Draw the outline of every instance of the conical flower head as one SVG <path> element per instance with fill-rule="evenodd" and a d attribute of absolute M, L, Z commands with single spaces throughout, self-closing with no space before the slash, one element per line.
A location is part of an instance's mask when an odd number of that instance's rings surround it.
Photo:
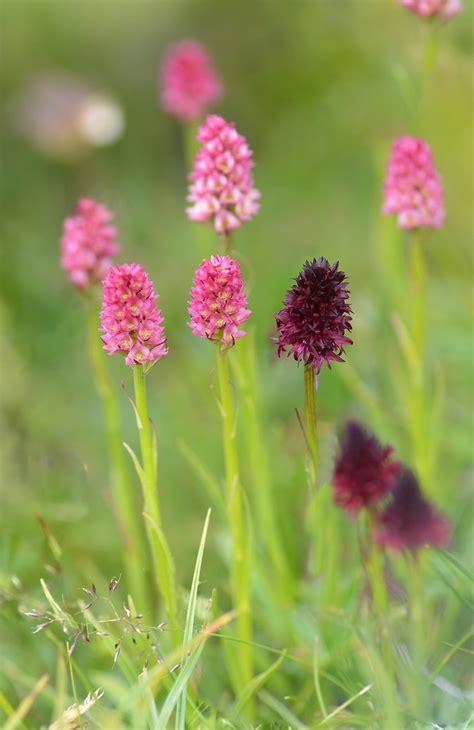
<path fill-rule="evenodd" d="M 340 453 L 337 459 L 332 480 L 335 503 L 353 514 L 357 514 L 359 510 L 378 501 L 392 489 L 395 478 L 401 468 L 400 463 L 392 459 L 393 450 L 391 446 L 384 446 L 358 422 L 350 421 L 345 425 Z"/>
<path fill-rule="evenodd" d="M 414 229 L 422 227 L 436 228 L 441 226 L 445 218 L 443 199 L 443 192 L 441 180 L 434 167 L 431 150 L 428 144 L 421 139 L 414 138 L 407 136 L 403 136 L 394 140 L 388 165 L 384 186 L 384 198 L 383 213 L 397 215 L 398 224 L 401 229 Z"/>
<path fill-rule="evenodd" d="M 120 250 L 116 240 L 117 230 L 111 223 L 113 214 L 104 206 L 89 198 L 81 198 L 77 204 L 72 216 L 65 219 L 61 241 L 61 266 L 66 272 L 68 278 L 78 289 L 85 289 L 91 285 L 101 283 L 105 275 L 112 265 L 112 259 Z"/>
<path fill-rule="evenodd" d="M 219 101 L 222 95 L 222 86 L 207 50 L 198 42 L 191 40 L 186 40 L 171 46 L 167 51 L 164 58 L 161 74 L 161 102 L 163 110 L 184 123 L 200 119 L 212 105 Z"/>
<path fill-rule="evenodd" d="M 208 260 L 204 260 L 196 271 L 191 289 L 188 310 L 190 317 L 188 324 L 195 335 L 218 342 L 225 348 L 233 346 L 236 339 L 245 335 L 245 331 L 239 329 L 252 312 L 247 307 L 247 300 L 243 287 L 242 277 L 238 263 L 234 260 L 227 256 L 213 256 Z"/>
<path fill-rule="evenodd" d="M 413 12 L 422 17 L 432 18 L 433 17 L 438 17 L 443 20 L 447 20 L 453 17 L 462 10 L 462 2 L 459 0 L 400 0 L 401 4 Z"/>
<path fill-rule="evenodd" d="M 160 310 L 156 306 L 157 297 L 153 285 L 143 268 L 134 262 L 111 268 L 103 283 L 103 297 L 101 315 L 101 332 L 105 350 L 111 355 L 119 352 L 126 356 L 125 363 L 130 366 L 135 364 L 152 363 L 167 354 L 166 340 L 164 335 L 163 320 Z"/>
<path fill-rule="evenodd" d="M 296 360 L 312 366 L 318 375 L 324 362 L 329 368 L 331 361 L 343 362 L 344 346 L 353 342 L 345 333 L 351 330 L 351 309 L 347 301 L 349 295 L 345 273 L 338 269 L 338 262 L 331 266 L 325 258 L 321 257 L 305 264 L 296 278 L 296 282 L 285 296 L 284 306 L 276 316 L 278 335 L 276 339 L 278 356 L 285 352 Z"/>
<path fill-rule="evenodd" d="M 234 125 L 215 115 L 211 115 L 199 129 L 197 139 L 203 144 L 196 156 L 193 170 L 189 176 L 191 183 L 187 200 L 192 204 L 187 209 L 187 214 L 190 219 L 197 222 L 210 221 L 218 234 L 226 235 L 254 216 L 259 208 L 258 200 L 260 195 L 253 185 L 251 151 L 244 137 L 237 132 Z"/>
<path fill-rule="evenodd" d="M 450 540 L 450 526 L 449 521 L 445 516 L 441 515 L 423 495 L 414 474 L 409 469 L 401 469 L 391 494 L 391 499 L 379 518 L 379 523 L 376 536 L 378 542 L 398 551 L 406 549 L 414 551 L 425 545 L 429 545 L 441 547 L 446 546 Z"/>

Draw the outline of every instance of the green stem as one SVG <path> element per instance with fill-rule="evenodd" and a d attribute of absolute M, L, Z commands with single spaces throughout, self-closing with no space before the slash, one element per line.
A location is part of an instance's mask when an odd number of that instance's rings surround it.
<path fill-rule="evenodd" d="M 122 443 L 120 423 L 119 406 L 115 397 L 106 362 L 106 354 L 102 351 L 98 329 L 97 306 L 96 299 L 91 296 L 86 299 L 86 315 L 89 356 L 93 368 L 96 388 L 102 403 L 105 423 L 108 453 L 110 463 L 113 488 L 113 498 L 120 530 L 125 547 L 124 551 L 126 575 L 134 601 L 139 611 L 145 614 L 150 610 L 150 598 L 145 577 L 145 570 L 148 560 L 138 509 L 137 498 L 130 480 L 125 454 Z"/>
<path fill-rule="evenodd" d="M 311 486 L 316 488 L 317 484 L 318 451 L 317 432 L 316 399 L 315 374 L 314 368 L 310 365 L 306 365 L 304 371 L 305 416 L 306 436 L 308 450 L 307 467 Z"/>
<path fill-rule="evenodd" d="M 423 244 L 419 233 L 414 233 L 409 240 L 410 273 L 412 294 L 412 321 L 411 326 L 413 343 L 416 356 L 412 369 L 411 378 L 410 417 L 414 458 L 420 478 L 425 482 L 429 479 L 428 468 L 428 457 L 426 439 L 425 388 L 424 377 L 425 364 L 426 294 L 426 277 Z"/>
<path fill-rule="evenodd" d="M 387 711 L 393 712 L 391 708 L 396 708 L 398 703 L 396 689 L 396 677 L 391 637 L 390 616 L 389 611 L 390 607 L 384 572 L 384 554 L 382 550 L 376 543 L 373 536 L 373 527 L 376 520 L 376 516 L 370 515 L 369 534 L 368 557 L 367 569 L 369 577 L 373 603 L 380 637 L 381 652 L 386 679 L 383 683 L 386 691 L 390 693 L 390 697 L 387 697 Z"/>
<path fill-rule="evenodd" d="M 275 497 L 272 491 L 269 470 L 268 459 L 259 411 L 257 380 L 257 367 L 254 342 L 254 331 L 249 331 L 247 335 L 241 342 L 236 357 L 232 358 L 232 368 L 236 378 L 241 401 L 247 452 L 252 485 L 252 491 L 255 497 L 258 520 L 261 526 L 259 533 L 264 544 L 266 559 L 272 562 L 274 569 L 274 580 L 281 596 L 287 597 L 291 590 L 289 584 L 291 578 L 282 544 L 281 535 L 277 522 Z"/>
<path fill-rule="evenodd" d="M 417 714 L 417 718 L 420 722 L 425 718 L 426 708 L 426 697 L 425 693 L 426 683 L 424 682 L 425 670 L 424 664 L 426 639 L 425 630 L 425 608 L 423 604 L 423 591 L 420 582 L 420 564 L 416 555 L 409 553 L 406 557 L 407 579 L 411 636 L 411 644 L 413 679 L 410 684 L 413 692 L 413 704 Z"/>
<path fill-rule="evenodd" d="M 434 67 L 436 59 L 438 43 L 438 25 L 436 19 L 434 18 L 427 21 L 426 38 L 424 48 L 422 74 L 420 92 L 420 99 L 422 99 L 424 93 L 430 81 Z"/>
<path fill-rule="evenodd" d="M 143 493 L 145 520 L 145 525 L 155 568 L 155 575 L 159 590 L 163 597 L 165 604 L 169 622 L 172 629 L 176 629 L 178 625 L 177 618 L 177 608 L 174 565 L 169 547 L 162 528 L 162 524 L 157 483 L 157 448 L 153 441 L 147 402 L 146 376 L 141 365 L 134 365 L 133 370 L 136 414 L 138 426 L 142 461 L 140 476 Z M 179 643 L 179 637 L 174 635 L 175 643 Z"/>
<path fill-rule="evenodd" d="M 217 369 L 220 393 L 220 405 L 222 417 L 228 514 L 232 538 L 232 565 L 231 569 L 233 602 L 238 612 L 236 624 L 238 637 L 243 643 L 238 645 L 239 660 L 240 692 L 253 678 L 252 654 L 252 633 L 250 607 L 250 540 L 245 528 L 243 501 L 243 492 L 240 479 L 236 444 L 235 421 L 235 409 L 229 370 L 228 351 L 217 348 Z M 250 702 L 247 706 L 249 715 L 253 714 Z"/>

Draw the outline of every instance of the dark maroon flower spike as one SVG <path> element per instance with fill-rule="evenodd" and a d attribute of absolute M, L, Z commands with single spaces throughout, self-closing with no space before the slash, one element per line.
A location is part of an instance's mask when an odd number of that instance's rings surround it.
<path fill-rule="evenodd" d="M 321 257 L 311 262 L 307 261 L 296 278 L 295 283 L 286 294 L 283 307 L 276 316 L 276 323 L 278 334 L 276 340 L 278 357 L 284 352 L 292 355 L 296 361 L 305 363 L 304 374 L 306 438 L 308 450 L 308 474 L 311 483 L 316 487 L 316 478 L 318 455 L 316 421 L 315 382 L 324 362 L 329 368 L 331 361 L 343 362 L 344 346 L 353 342 L 345 333 L 351 330 L 351 309 L 348 303 L 349 294 L 345 273 L 338 270 L 338 262 L 331 266 L 325 258 Z"/>
<path fill-rule="evenodd" d="M 393 449 L 390 445 L 382 446 L 375 436 L 369 432 L 359 423 L 355 421 L 350 421 L 346 423 L 341 441 L 341 450 L 335 466 L 332 482 L 334 489 L 334 499 L 337 505 L 355 515 L 363 508 L 374 504 L 390 491 L 394 485 L 395 479 L 401 468 L 400 463 L 392 459 Z"/>
<path fill-rule="evenodd" d="M 376 530 L 376 538 L 379 544 L 387 546 L 397 551 L 408 550 L 415 551 L 425 545 L 444 547 L 449 543 L 451 535 L 450 522 L 444 515 L 440 514 L 424 496 L 414 475 L 410 470 L 403 468 L 399 473 L 392 491 L 390 501 L 380 516 Z"/>
<path fill-rule="evenodd" d="M 353 343 L 345 333 L 351 330 L 351 309 L 347 301 L 349 295 L 345 273 L 338 269 L 338 261 L 331 266 L 325 258 L 321 257 L 310 262 L 306 261 L 293 286 L 287 293 L 284 302 L 284 306 L 276 316 L 278 334 L 277 343 L 278 356 L 285 352 L 296 360 L 312 366 L 317 376 L 324 362 L 329 368 L 331 361 L 343 362 L 344 346 Z"/>

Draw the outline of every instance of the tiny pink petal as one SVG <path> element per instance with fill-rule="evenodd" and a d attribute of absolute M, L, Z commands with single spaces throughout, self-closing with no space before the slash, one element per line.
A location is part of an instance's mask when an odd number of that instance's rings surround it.
<path fill-rule="evenodd" d="M 425 227 L 438 228 L 443 224 L 445 215 L 441 178 L 435 170 L 429 145 L 424 140 L 405 136 L 394 139 L 388 164 L 384 185 L 384 196 L 383 213 L 396 215 L 399 227 L 403 229 L 413 229 Z"/>
<path fill-rule="evenodd" d="M 190 295 L 188 310 L 190 317 L 188 324 L 194 334 L 204 338 L 219 342 L 226 347 L 232 346 L 238 338 L 247 334 L 239 328 L 247 319 L 251 313 L 247 306 L 247 300 L 243 287 L 242 277 L 238 263 L 234 260 L 227 256 L 213 256 L 208 260 L 204 260 L 196 271 Z"/>
<path fill-rule="evenodd" d="M 111 355 L 120 352 L 126 356 L 125 363 L 130 366 L 155 361 L 167 354 L 166 338 L 164 334 L 163 321 L 160 310 L 156 306 L 157 297 L 152 283 L 143 269 L 136 262 L 111 268 L 103 283 L 103 294 L 100 331 L 105 350 Z"/>
<path fill-rule="evenodd" d="M 191 220 L 200 222 L 211 220 L 217 233 L 221 235 L 226 235 L 246 221 L 251 219 L 259 209 L 258 201 L 260 194 L 254 187 L 252 172 L 253 165 L 252 154 L 244 137 L 237 132 L 233 124 L 226 122 L 223 118 L 216 115 L 210 115 L 198 131 L 197 138 L 202 146 L 195 158 L 193 170 L 189 177 L 191 183 L 187 200 L 193 204 L 187 208 L 187 215 Z"/>
<path fill-rule="evenodd" d="M 61 240 L 61 265 L 71 282 L 80 289 L 85 289 L 91 285 L 100 283 L 112 265 L 112 259 L 120 250 L 116 240 L 117 231 L 111 223 L 113 216 L 107 208 L 91 199 L 81 198 L 77 204 L 72 216 L 65 218 Z"/>
<path fill-rule="evenodd" d="M 171 46 L 167 51 L 164 58 L 161 74 L 161 103 L 163 110 L 184 123 L 200 119 L 210 107 L 219 101 L 222 96 L 223 89 L 207 50 L 196 41 L 186 40 Z"/>

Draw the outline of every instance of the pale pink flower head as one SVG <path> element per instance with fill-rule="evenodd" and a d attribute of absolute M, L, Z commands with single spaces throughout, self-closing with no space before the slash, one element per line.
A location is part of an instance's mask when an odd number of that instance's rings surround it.
<path fill-rule="evenodd" d="M 65 218 L 61 240 L 61 266 L 66 271 L 68 279 L 80 289 L 85 289 L 93 284 L 100 284 L 112 264 L 112 257 L 118 253 L 120 249 L 116 241 L 117 230 L 112 224 L 112 214 L 105 206 L 87 198 L 81 198 L 77 204 L 72 216 Z"/>
<path fill-rule="evenodd" d="M 152 364 L 168 352 L 164 333 L 163 320 L 160 310 L 156 306 L 157 295 L 151 282 L 143 268 L 135 263 L 112 267 L 103 282 L 103 294 L 100 331 L 105 350 L 111 355 L 119 352 L 125 355 L 125 363 L 130 366 L 137 364 Z"/>
<path fill-rule="evenodd" d="M 163 110 L 184 123 L 200 119 L 212 105 L 219 101 L 223 92 L 222 85 L 217 75 L 210 57 L 206 49 L 196 41 L 190 40 L 185 40 L 169 47 L 164 58 L 161 73 L 161 102 Z"/>
<path fill-rule="evenodd" d="M 200 222 L 207 221 L 212 222 L 217 234 L 226 235 L 254 216 L 259 208 L 258 200 L 260 195 L 253 185 L 252 169 L 254 165 L 251 151 L 245 138 L 237 132 L 233 123 L 229 123 L 217 115 L 210 115 L 198 131 L 197 138 L 202 145 L 195 158 L 194 167 L 189 177 L 191 183 L 187 200 L 192 204 L 187 209 L 187 215 L 191 220 Z"/>
<path fill-rule="evenodd" d="M 220 343 L 225 348 L 233 346 L 236 339 L 246 334 L 240 327 L 247 319 L 251 313 L 247 306 L 248 302 L 244 292 L 242 277 L 238 263 L 229 257 L 217 255 L 203 261 L 195 273 L 190 295 L 188 310 L 190 317 L 188 324 L 194 334 Z"/>
<path fill-rule="evenodd" d="M 442 182 L 434 167 L 431 150 L 428 144 L 424 140 L 406 136 L 401 136 L 393 141 L 384 184 L 384 198 L 383 213 L 397 215 L 398 224 L 401 229 L 414 229 L 422 227 L 436 228 L 441 226 L 445 217 Z"/>
<path fill-rule="evenodd" d="M 430 18 L 434 17 L 438 17 L 443 20 L 448 20 L 458 14 L 463 8 L 461 0 L 400 0 L 401 4 L 413 12 L 422 17 Z"/>

